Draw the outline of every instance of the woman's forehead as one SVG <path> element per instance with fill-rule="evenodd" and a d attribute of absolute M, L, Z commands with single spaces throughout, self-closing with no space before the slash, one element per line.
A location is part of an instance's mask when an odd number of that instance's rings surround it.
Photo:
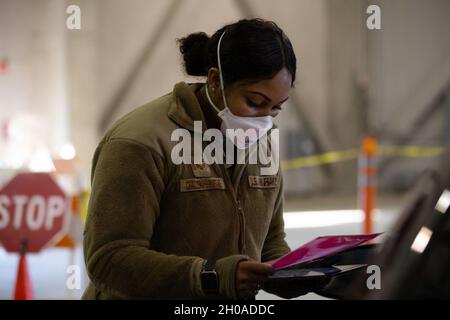
<path fill-rule="evenodd" d="M 243 82 L 238 86 L 239 90 L 243 93 L 248 93 L 261 94 L 268 97 L 271 100 L 276 102 L 278 101 L 282 101 L 288 97 L 290 89 L 291 89 L 292 77 L 287 69 L 285 67 L 273 77 L 274 78 L 262 80 L 255 82 Z"/>

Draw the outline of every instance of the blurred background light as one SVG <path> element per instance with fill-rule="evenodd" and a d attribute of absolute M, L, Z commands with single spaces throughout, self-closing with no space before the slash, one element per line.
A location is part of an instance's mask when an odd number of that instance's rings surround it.
<path fill-rule="evenodd" d="M 76 151 L 74 145 L 71 143 L 66 143 L 60 148 L 59 152 L 59 156 L 64 160 L 70 160 L 74 159 L 76 155 Z"/>

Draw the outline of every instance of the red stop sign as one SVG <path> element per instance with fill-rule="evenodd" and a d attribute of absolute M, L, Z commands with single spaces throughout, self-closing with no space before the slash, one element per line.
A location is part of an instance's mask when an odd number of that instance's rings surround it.
<path fill-rule="evenodd" d="M 38 252 L 44 247 L 52 244 L 60 239 L 65 233 L 67 225 L 69 221 L 69 202 L 67 197 L 49 173 L 21 173 L 17 175 L 0 190 L 0 241 L 7 251 L 12 252 L 21 252 L 21 242 L 27 241 L 27 252 Z"/>

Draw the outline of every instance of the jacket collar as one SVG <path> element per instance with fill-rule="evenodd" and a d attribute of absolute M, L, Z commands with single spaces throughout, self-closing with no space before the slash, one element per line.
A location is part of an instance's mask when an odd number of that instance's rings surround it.
<path fill-rule="evenodd" d="M 201 107 L 195 94 L 195 91 L 204 84 L 202 83 L 193 83 L 179 82 L 174 87 L 172 94 L 173 99 L 168 111 L 168 117 L 180 126 L 193 132 L 194 130 L 194 121 L 202 121 L 203 132 L 207 129 L 206 124 Z"/>

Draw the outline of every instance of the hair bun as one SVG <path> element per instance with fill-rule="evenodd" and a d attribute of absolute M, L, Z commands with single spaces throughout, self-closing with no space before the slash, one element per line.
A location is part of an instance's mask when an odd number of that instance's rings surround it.
<path fill-rule="evenodd" d="M 206 33 L 202 32 L 193 33 L 185 37 L 178 40 L 180 52 L 182 53 L 184 62 L 185 70 L 188 75 L 197 76 L 206 76 L 208 71 L 206 66 L 207 54 L 207 46 L 210 39 Z"/>

